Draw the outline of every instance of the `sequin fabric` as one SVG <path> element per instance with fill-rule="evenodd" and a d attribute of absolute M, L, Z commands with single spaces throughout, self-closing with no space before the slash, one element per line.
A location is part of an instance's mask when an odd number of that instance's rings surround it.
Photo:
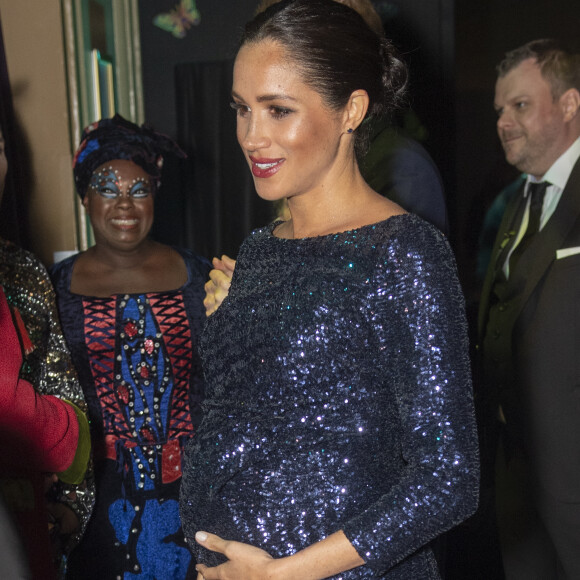
<path fill-rule="evenodd" d="M 24 357 L 21 376 L 30 382 L 40 393 L 54 395 L 72 402 L 84 411 L 88 409 L 59 324 L 54 291 L 45 268 L 36 257 L 7 241 L 0 239 L 0 282 L 4 288 L 8 302 L 20 312 L 33 347 L 32 351 Z M 59 484 L 58 499 L 75 511 L 81 523 L 81 531 L 72 538 L 67 548 L 72 547 L 80 538 L 89 518 L 94 502 L 94 483 L 92 479 L 92 469 L 88 469 L 86 481 L 79 486 Z"/>
<path fill-rule="evenodd" d="M 64 261 L 52 270 L 63 328 L 89 405 L 97 484 L 97 498 L 94 513 L 82 542 L 70 556 L 69 578 L 96 579 L 136 578 L 170 580 L 185 578 L 191 563 L 191 555 L 185 544 L 179 516 L 179 488 L 182 472 L 182 459 L 184 443 L 194 435 L 194 424 L 203 393 L 201 362 L 197 353 L 198 338 L 206 316 L 203 305 L 204 285 L 209 273 L 210 263 L 188 251 L 177 249 L 187 266 L 188 280 L 183 287 L 174 291 L 142 294 L 121 294 L 104 297 L 81 296 L 70 292 L 71 278 L 76 256 Z"/>
<path fill-rule="evenodd" d="M 224 559 L 196 545 L 193 534 L 200 529 L 261 547 L 275 557 L 287 556 L 341 529 L 367 564 L 334 578 L 426 579 L 440 577 L 428 542 L 473 513 L 477 502 L 479 471 L 463 300 L 450 248 L 440 232 L 416 216 L 407 214 L 345 233 L 297 240 L 279 239 L 272 234 L 272 226 L 255 231 L 242 245 L 228 298 L 208 320 L 201 344 L 206 386 L 203 420 L 196 438 L 187 446 L 181 495 L 181 512 L 185 535 L 199 562 L 216 565 Z"/>

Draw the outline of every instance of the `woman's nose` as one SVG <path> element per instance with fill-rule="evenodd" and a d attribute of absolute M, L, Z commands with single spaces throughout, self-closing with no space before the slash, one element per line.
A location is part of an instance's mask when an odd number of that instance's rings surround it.
<path fill-rule="evenodd" d="M 130 192 L 121 192 L 116 198 L 116 205 L 120 207 L 129 207 L 133 205 L 134 201 L 133 197 L 128 193 Z"/>
<path fill-rule="evenodd" d="M 266 148 L 271 144 L 271 140 L 268 135 L 265 124 L 258 119 L 253 115 L 250 119 L 238 119 L 238 141 L 243 149 L 251 151 L 255 151 Z"/>

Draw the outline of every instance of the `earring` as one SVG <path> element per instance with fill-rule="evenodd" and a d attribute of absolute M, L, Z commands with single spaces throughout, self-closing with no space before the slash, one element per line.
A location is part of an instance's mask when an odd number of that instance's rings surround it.
<path fill-rule="evenodd" d="M 353 133 L 353 129 L 352 128 L 348 128 L 347 132 L 348 134 L 352 134 Z"/>

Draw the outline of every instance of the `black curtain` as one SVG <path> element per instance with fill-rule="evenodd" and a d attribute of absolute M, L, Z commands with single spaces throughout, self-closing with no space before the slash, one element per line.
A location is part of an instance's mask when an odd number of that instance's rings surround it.
<path fill-rule="evenodd" d="M 180 183 L 171 185 L 172 194 L 164 193 L 160 195 L 159 209 L 156 208 L 156 235 L 164 241 L 184 245 L 199 254 L 209 257 L 226 253 L 235 258 L 242 241 L 253 229 L 269 223 L 273 216 L 272 204 L 259 198 L 255 191 L 251 174 L 237 141 L 235 112 L 230 107 L 233 62 L 228 61 L 179 64 L 176 68 L 175 79 L 177 100 L 178 142 L 188 156 L 178 172 L 165 172 L 179 176 Z M 164 185 L 166 192 L 171 186 L 166 180 Z"/>

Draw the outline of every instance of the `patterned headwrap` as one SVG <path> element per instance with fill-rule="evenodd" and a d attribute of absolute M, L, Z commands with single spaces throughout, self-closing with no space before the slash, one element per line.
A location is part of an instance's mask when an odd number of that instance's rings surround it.
<path fill-rule="evenodd" d="M 156 132 L 146 125 L 139 126 L 116 114 L 113 118 L 100 120 L 90 125 L 83 131 L 80 144 L 73 161 L 74 177 L 77 191 L 81 198 L 84 198 L 94 170 L 106 162 L 116 160 L 129 160 L 141 167 L 155 182 L 156 187 L 159 186 L 164 153 L 172 153 L 178 157 L 184 158 L 185 154 L 171 138 Z"/>

